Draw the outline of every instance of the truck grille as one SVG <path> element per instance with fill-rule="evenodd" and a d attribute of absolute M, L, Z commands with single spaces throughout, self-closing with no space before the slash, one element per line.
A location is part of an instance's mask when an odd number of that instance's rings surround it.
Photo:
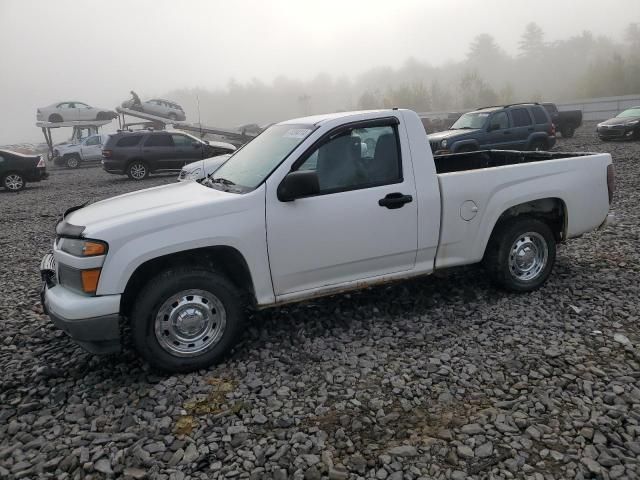
<path fill-rule="evenodd" d="M 430 141 L 429 143 L 432 151 L 434 154 L 439 148 L 440 141 Z"/>

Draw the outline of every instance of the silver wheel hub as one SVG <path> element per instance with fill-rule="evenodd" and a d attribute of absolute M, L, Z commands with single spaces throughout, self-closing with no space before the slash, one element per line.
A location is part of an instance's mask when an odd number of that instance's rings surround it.
<path fill-rule="evenodd" d="M 527 232 L 517 238 L 510 249 L 509 258 L 509 268 L 512 275 L 519 280 L 524 281 L 530 281 L 538 277 L 544 269 L 547 264 L 548 258 L 548 248 L 546 240 L 539 234 L 535 232 Z"/>
<path fill-rule="evenodd" d="M 155 319 L 154 328 L 156 338 L 163 349 L 172 355 L 182 357 L 191 357 L 201 355 L 218 344 L 224 333 L 226 325 L 226 311 L 221 301 L 214 295 L 208 291 L 194 289 L 181 291 L 167 299 L 159 309 Z"/>
<path fill-rule="evenodd" d="M 22 187 L 24 182 L 23 181 L 22 177 L 16 174 L 9 174 L 5 179 L 5 186 L 11 190 L 18 190 Z"/>
<path fill-rule="evenodd" d="M 139 179 L 144 177 L 146 173 L 146 169 L 143 165 L 139 164 L 134 164 L 131 168 L 131 174 L 133 178 Z"/>

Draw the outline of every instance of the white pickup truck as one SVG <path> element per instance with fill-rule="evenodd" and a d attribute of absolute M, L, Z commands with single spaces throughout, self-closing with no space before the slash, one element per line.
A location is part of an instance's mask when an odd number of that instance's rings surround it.
<path fill-rule="evenodd" d="M 52 321 L 92 353 L 118 351 L 122 333 L 130 331 L 136 350 L 153 366 L 170 371 L 187 371 L 205 367 L 220 360 L 241 333 L 245 309 L 270 307 L 431 273 L 437 269 L 482 262 L 496 283 L 512 291 L 526 292 L 540 287 L 552 271 L 557 244 L 606 224 L 614 186 L 612 159 L 609 154 L 484 151 L 433 157 L 423 126 L 414 111 L 394 110 L 336 113 L 292 120 L 273 125 L 237 152 L 208 179 L 146 189 L 69 210 L 57 225 L 53 253 L 42 259 L 43 304 Z"/>
<path fill-rule="evenodd" d="M 83 163 L 102 160 L 102 149 L 110 134 L 99 134 L 92 135 L 84 139 L 79 143 L 75 144 L 71 144 L 59 145 L 55 147 L 53 160 L 55 165 L 63 165 L 69 168 L 78 168 Z"/>

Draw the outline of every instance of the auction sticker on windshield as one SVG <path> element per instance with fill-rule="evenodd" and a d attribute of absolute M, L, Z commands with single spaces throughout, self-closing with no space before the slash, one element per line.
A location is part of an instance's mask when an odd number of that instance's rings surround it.
<path fill-rule="evenodd" d="M 283 136 L 283 138 L 305 138 L 311 131 L 311 129 L 289 129 Z"/>

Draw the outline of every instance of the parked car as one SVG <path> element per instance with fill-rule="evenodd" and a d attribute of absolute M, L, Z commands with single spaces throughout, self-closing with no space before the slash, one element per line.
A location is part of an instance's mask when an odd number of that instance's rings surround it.
<path fill-rule="evenodd" d="M 112 110 L 104 108 L 92 107 L 82 102 L 69 101 L 52 104 L 46 107 L 41 107 L 37 109 L 37 120 L 56 123 L 73 121 L 110 120 L 117 117 L 117 113 Z"/>
<path fill-rule="evenodd" d="M 614 139 L 629 139 L 640 140 L 640 105 L 623 111 L 615 117 L 598 124 L 596 129 L 600 140 L 607 141 Z"/>
<path fill-rule="evenodd" d="M 135 192 L 68 210 L 56 228 L 57 240 L 40 265 L 43 278 L 42 303 L 52 322 L 90 351 L 103 353 L 119 351 L 122 332 L 130 332 L 137 351 L 154 367 L 177 373 L 204 368 L 222 359 L 242 331 L 246 307 L 270 307 L 431 273 L 448 267 L 483 262 L 491 278 L 502 287 L 515 292 L 529 292 L 542 286 L 553 269 L 557 245 L 606 224 L 614 186 L 613 167 L 610 154 L 488 151 L 433 157 L 419 116 L 410 110 L 392 110 L 345 112 L 302 118 L 274 125 L 239 150 L 209 178 L 200 182 L 180 182 Z M 363 159 L 361 143 L 363 137 L 376 139 L 372 156 Z"/>
<path fill-rule="evenodd" d="M 59 145 L 54 148 L 54 153 L 53 160 L 55 165 L 64 165 L 69 168 L 78 168 L 82 163 L 99 162 L 102 160 L 102 149 L 110 134 L 99 134 L 87 137 L 78 144 L 69 144 Z"/>
<path fill-rule="evenodd" d="M 546 110 L 537 103 L 526 103 L 502 106 L 487 107 L 463 114 L 448 130 L 428 135 L 432 151 L 438 154 L 467 152 L 483 149 L 541 150 L 550 150 L 556 143 L 555 128 Z"/>
<path fill-rule="evenodd" d="M 135 105 L 132 99 L 125 101 L 120 105 L 124 108 L 140 111 L 152 115 L 169 119 L 173 121 L 182 121 L 186 120 L 186 115 L 182 107 L 176 103 L 168 100 L 160 99 L 152 99 L 141 102 L 141 105 Z"/>
<path fill-rule="evenodd" d="M 0 183 L 5 190 L 14 191 L 14 192 L 22 190 L 26 186 L 27 182 L 39 182 L 49 177 L 48 176 L 43 155 L 27 155 L 7 150 L 0 150 Z"/>
<path fill-rule="evenodd" d="M 222 146 L 215 143 L 205 142 L 184 132 L 144 130 L 134 132 L 120 132 L 111 135 L 105 144 L 102 151 L 102 165 L 105 171 L 114 174 L 125 174 L 134 180 L 144 180 L 150 173 L 180 171 L 183 166 L 198 160 L 232 152 L 236 149 L 232 145 Z"/>
<path fill-rule="evenodd" d="M 556 131 L 559 131 L 563 137 L 568 138 L 573 137 L 575 130 L 582 125 L 582 119 L 583 115 L 581 110 L 569 110 L 559 111 L 557 107 L 554 103 L 543 103 L 542 106 L 546 109 L 550 116 L 552 121 L 556 127 Z"/>
<path fill-rule="evenodd" d="M 222 165 L 227 161 L 231 154 L 223 154 L 225 155 L 220 155 L 185 165 L 181 170 L 178 177 L 178 181 L 201 180 L 213 173 Z"/>

